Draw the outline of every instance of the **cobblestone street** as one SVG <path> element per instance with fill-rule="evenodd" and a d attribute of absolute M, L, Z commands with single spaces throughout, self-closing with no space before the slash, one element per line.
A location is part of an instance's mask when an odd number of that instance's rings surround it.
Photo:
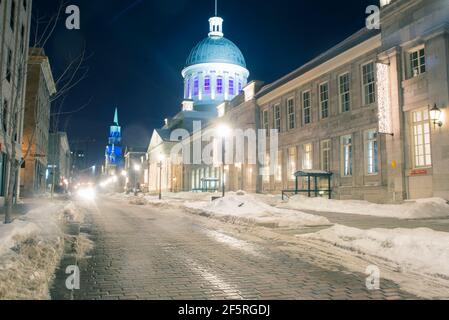
<path fill-rule="evenodd" d="M 414 297 L 398 288 L 398 284 L 385 280 L 381 281 L 381 291 L 368 291 L 365 286 L 366 275 L 353 273 L 341 268 L 337 271 L 324 268 L 310 263 L 310 259 L 304 259 L 292 256 L 280 249 L 281 244 L 263 240 L 253 243 L 241 239 L 238 234 L 231 234 L 220 229 L 221 222 L 212 227 L 204 222 L 204 218 L 185 213 L 178 209 L 165 209 L 152 206 L 134 206 L 122 201 L 105 199 L 98 199 L 95 207 L 86 207 L 86 220 L 80 231 L 87 234 L 94 242 L 94 250 L 89 253 L 89 257 L 78 262 L 81 273 L 81 289 L 68 296 L 63 290 L 66 274 L 63 272 L 67 266 L 62 263 L 52 294 L 53 299 L 208 299 L 409 299 Z"/>

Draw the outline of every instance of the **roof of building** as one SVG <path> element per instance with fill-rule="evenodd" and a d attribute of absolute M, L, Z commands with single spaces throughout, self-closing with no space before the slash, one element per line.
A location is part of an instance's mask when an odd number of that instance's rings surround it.
<path fill-rule="evenodd" d="M 197 44 L 192 50 L 186 62 L 186 67 L 198 64 L 207 63 L 225 63 L 237 65 L 246 68 L 246 61 L 240 49 L 230 40 L 224 37 L 209 36 Z"/>
<path fill-rule="evenodd" d="M 293 80 L 310 71 L 320 65 L 332 59 L 353 47 L 360 44 L 369 39 L 379 34 L 380 34 L 380 30 L 374 29 L 370 30 L 366 28 L 363 28 L 343 41 L 338 44 L 297 69 L 272 83 L 265 86 L 257 93 L 256 97 L 260 97 Z"/>

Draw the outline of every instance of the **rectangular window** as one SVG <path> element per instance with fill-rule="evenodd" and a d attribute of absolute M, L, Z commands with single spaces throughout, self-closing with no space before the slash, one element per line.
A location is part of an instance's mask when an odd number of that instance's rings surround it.
<path fill-rule="evenodd" d="M 210 95 L 211 89 L 211 85 L 210 78 L 208 75 L 206 78 L 205 76 L 204 85 L 204 90 L 205 94 Z"/>
<path fill-rule="evenodd" d="M 313 169 L 313 148 L 312 144 L 305 144 L 303 147 L 303 154 L 302 169 L 305 170 L 309 170 Z"/>
<path fill-rule="evenodd" d="M 223 94 L 223 79 L 222 77 L 218 77 L 217 80 L 217 90 L 216 88 L 217 94 Z"/>
<path fill-rule="evenodd" d="M 194 79 L 194 85 L 193 94 L 196 98 L 199 94 L 199 79 L 197 78 Z"/>
<path fill-rule="evenodd" d="M 330 168 L 331 150 L 331 140 L 325 140 L 320 143 L 320 147 L 321 151 L 320 150 L 321 164 L 321 170 L 325 171 L 330 172 L 331 166 Z"/>
<path fill-rule="evenodd" d="M 243 90 L 243 87 L 242 82 L 239 81 L 238 86 L 238 91 L 239 95 Z"/>
<path fill-rule="evenodd" d="M 303 93 L 303 123 L 304 125 L 312 123 L 311 122 L 311 106 L 310 91 L 307 91 Z"/>
<path fill-rule="evenodd" d="M 422 48 L 421 49 L 413 51 L 409 53 L 410 67 L 411 73 L 411 77 L 416 77 L 420 75 L 421 74 L 426 72 L 426 63 L 425 50 L 426 49 Z"/>
<path fill-rule="evenodd" d="M 419 111 L 413 112 L 412 116 L 413 126 L 413 132 L 414 154 L 414 163 L 415 167 L 428 167 L 432 166 L 431 143 L 431 134 L 429 114 L 428 109 L 424 109 Z"/>
<path fill-rule="evenodd" d="M 281 182 L 282 180 L 282 171 L 283 165 L 282 167 L 283 160 L 282 153 L 283 152 L 279 151 L 277 153 L 277 160 L 276 173 L 276 177 L 275 177 L 277 182 Z"/>
<path fill-rule="evenodd" d="M 263 127 L 267 136 L 269 136 L 270 132 L 269 123 L 269 115 L 268 110 L 264 110 L 263 113 Z"/>
<path fill-rule="evenodd" d="M 228 91 L 230 92 L 228 92 L 230 96 L 234 96 L 235 89 L 234 86 L 234 81 L 231 77 L 231 79 L 229 79 L 229 89 Z"/>
<path fill-rule="evenodd" d="M 274 118 L 273 116 L 274 122 L 274 129 L 278 130 L 279 133 L 281 130 L 281 108 L 279 104 L 278 104 L 273 107 L 273 112 Z"/>
<path fill-rule="evenodd" d="M 264 159 L 263 176 L 263 182 L 265 183 L 269 183 L 270 181 L 270 156 L 269 152 L 266 152 L 265 155 Z"/>
<path fill-rule="evenodd" d="M 339 78 L 339 97 L 340 109 L 342 113 L 350 110 L 350 78 L 349 73 L 345 73 L 347 74 L 340 75 Z"/>
<path fill-rule="evenodd" d="M 296 116 L 294 100 L 295 99 L 291 98 L 287 100 L 287 105 L 288 123 L 288 129 L 290 130 L 295 129 L 296 125 Z"/>
<path fill-rule="evenodd" d="M 364 105 L 368 105 L 374 103 L 375 101 L 375 82 L 374 63 L 371 62 L 362 66 L 362 80 Z"/>
<path fill-rule="evenodd" d="M 353 154 L 352 139 L 352 135 L 348 135 L 341 138 L 341 154 L 342 172 L 342 176 L 352 176 L 353 172 Z"/>
<path fill-rule="evenodd" d="M 296 162 L 297 160 L 297 149 L 296 147 L 292 147 L 288 149 L 288 179 L 290 180 L 294 180 L 295 178 L 294 174 L 297 172 Z"/>
<path fill-rule="evenodd" d="M 378 134 L 376 130 L 370 130 L 365 133 L 365 151 L 366 167 L 366 171 L 368 175 L 378 174 Z"/>
<path fill-rule="evenodd" d="M 329 85 L 326 81 L 326 83 L 324 83 L 319 86 L 320 104 L 320 113 L 321 119 L 324 119 L 329 117 Z"/>

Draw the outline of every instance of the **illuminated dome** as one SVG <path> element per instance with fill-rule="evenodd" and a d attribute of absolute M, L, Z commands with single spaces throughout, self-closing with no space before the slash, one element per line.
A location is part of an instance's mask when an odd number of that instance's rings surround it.
<path fill-rule="evenodd" d="M 182 75 L 185 81 L 184 94 L 185 100 L 193 101 L 191 104 L 187 103 L 189 110 L 193 109 L 197 111 L 216 111 L 216 107 L 223 102 L 231 100 L 242 92 L 248 81 L 249 72 L 246 68 L 245 58 L 239 48 L 231 41 L 225 38 L 222 30 L 223 19 L 219 17 L 213 17 L 209 19 L 210 27 L 209 36 L 196 45 L 192 50 L 186 62 L 186 66 L 182 72 Z"/>
<path fill-rule="evenodd" d="M 187 66 L 204 63 L 226 63 L 238 65 L 246 68 L 246 63 L 243 55 L 239 48 L 231 41 L 223 37 L 217 37 L 209 37 L 205 39 L 196 45 L 192 50 L 187 60 L 186 65 Z"/>

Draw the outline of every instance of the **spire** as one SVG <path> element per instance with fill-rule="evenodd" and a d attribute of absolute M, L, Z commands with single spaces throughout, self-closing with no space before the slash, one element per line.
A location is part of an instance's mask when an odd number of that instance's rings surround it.
<path fill-rule="evenodd" d="M 114 120 L 114 124 L 118 126 L 119 125 L 118 118 L 118 108 L 116 108 L 115 111 Z"/>
<path fill-rule="evenodd" d="M 215 16 L 209 19 L 210 27 L 209 37 L 218 37 L 220 38 L 224 36 L 223 32 L 222 23 L 223 25 L 223 20 L 222 18 L 217 16 L 218 14 L 218 0 L 215 0 Z"/>

